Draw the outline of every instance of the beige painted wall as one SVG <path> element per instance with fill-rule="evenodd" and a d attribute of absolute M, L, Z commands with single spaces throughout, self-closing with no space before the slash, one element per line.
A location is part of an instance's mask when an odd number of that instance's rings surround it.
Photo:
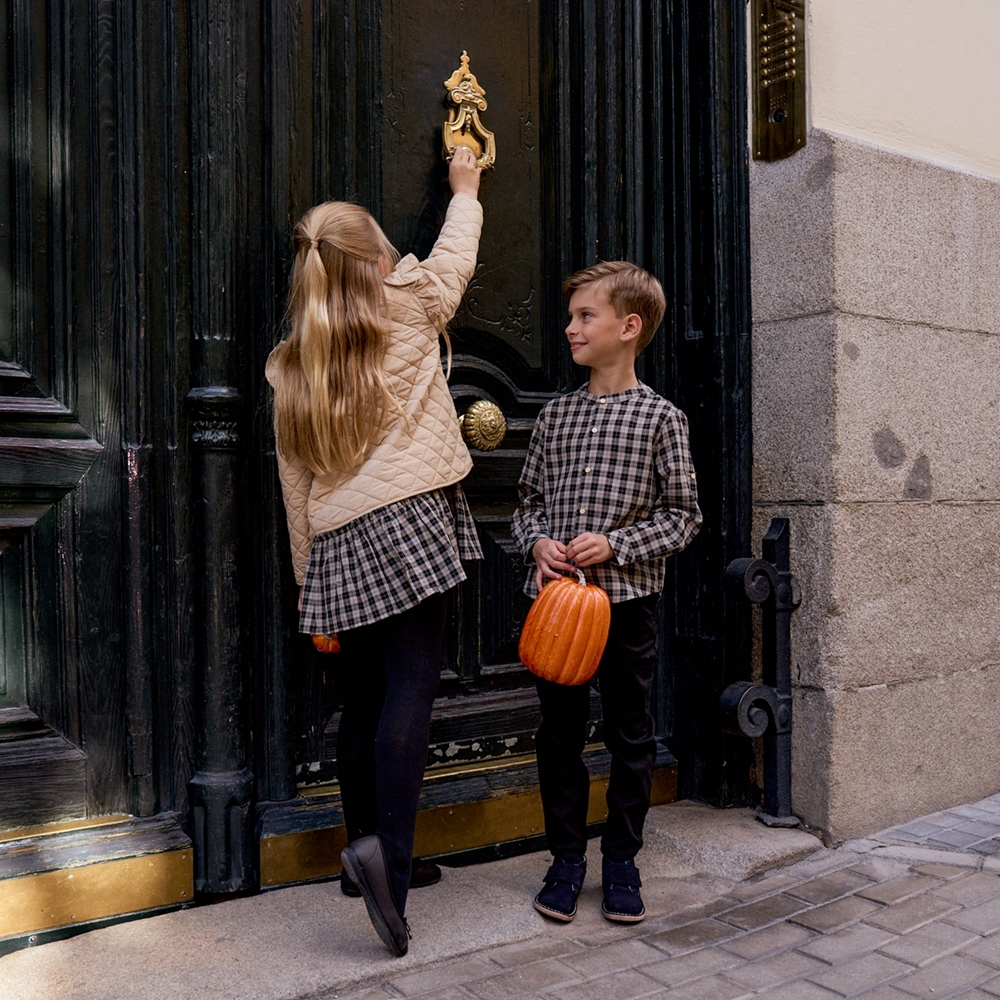
<path fill-rule="evenodd" d="M 1000 178 L 1000 0 L 808 0 L 808 50 L 811 126 L 858 138 L 930 160 Z"/>

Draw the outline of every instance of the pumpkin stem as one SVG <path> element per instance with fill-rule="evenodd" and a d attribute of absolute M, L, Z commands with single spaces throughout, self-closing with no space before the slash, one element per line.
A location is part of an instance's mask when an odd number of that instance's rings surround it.
<path fill-rule="evenodd" d="M 586 579 L 581 569 L 575 568 L 578 576 L 578 581 L 580 586 L 586 586 Z"/>

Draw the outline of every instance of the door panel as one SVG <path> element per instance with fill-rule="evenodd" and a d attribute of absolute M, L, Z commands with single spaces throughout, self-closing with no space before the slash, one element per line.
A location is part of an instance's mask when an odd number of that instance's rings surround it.
<path fill-rule="evenodd" d="M 388 235 L 403 250 L 426 256 L 439 230 L 449 197 L 441 148 L 441 125 L 448 113 L 444 83 L 467 50 L 471 69 L 486 92 L 488 106 L 481 119 L 497 138 L 497 167 L 483 175 L 480 195 L 486 215 L 477 268 L 450 328 L 454 352 L 451 385 L 459 413 L 478 397 L 497 403 L 512 426 L 499 451 L 474 454 L 475 471 L 466 486 L 485 554 L 483 563 L 470 567 L 470 579 L 453 598 L 452 626 L 442 692 L 466 698 L 470 735 L 479 724 L 493 731 L 499 723 L 488 713 L 477 723 L 474 691 L 500 684 L 522 686 L 531 682 L 517 658 L 516 639 L 528 603 L 521 593 L 525 569 L 508 531 L 529 426 L 554 379 L 544 367 L 540 318 L 542 165 L 537 133 L 540 112 L 538 98 L 540 70 L 538 4 L 524 1 L 502 4 L 397 1 L 383 5 L 381 62 L 384 94 L 382 217 Z M 459 707 L 449 704 L 446 711 L 457 717 Z M 498 731 L 475 734 L 500 738 Z"/>
<path fill-rule="evenodd" d="M 105 403 L 116 393 L 115 374 L 105 368 L 104 399 L 86 414 L 88 380 L 104 359 L 95 357 L 92 369 L 80 357 L 101 338 L 93 326 L 108 334 L 111 323 L 91 323 L 84 296 L 72 297 L 73 279 L 87 285 L 83 261 L 100 236 L 82 252 L 78 270 L 73 264 L 73 188 L 61 180 L 78 175 L 69 166 L 74 155 L 86 158 L 67 137 L 72 127 L 86 134 L 87 110 L 75 117 L 71 99 L 67 33 L 72 14 L 60 1 L 49 5 L 0 3 L 4 56 L 0 73 L 0 788 L 0 828 L 81 817 L 88 810 L 117 806 L 124 796 L 119 750 L 120 704 L 110 694 L 116 679 L 115 648 L 105 637 L 119 635 L 114 574 L 117 546 L 107 544 L 83 562 L 74 550 L 79 525 L 86 522 L 87 490 L 79 485 L 88 474 L 105 486 L 95 517 L 114 531 L 117 451 L 102 444 L 116 435 L 116 414 Z M 86 716 L 85 686 L 101 689 L 103 718 Z M 85 576 L 103 559 L 108 566 L 96 587 Z M 86 657 L 97 647 L 110 650 L 101 663 L 89 663 Z M 88 607 L 92 612 L 81 631 L 77 611 Z M 106 91 L 112 77 L 106 64 L 100 76 Z M 102 276 L 112 283 L 110 265 Z"/>
<path fill-rule="evenodd" d="M 481 674 L 489 675 L 504 671 L 508 665 L 518 663 L 517 649 L 521 625 L 530 602 L 522 593 L 526 574 L 523 557 L 510 536 L 509 521 L 501 515 L 481 513 L 478 522 L 484 555 L 479 583 L 480 597 L 478 612 L 478 643 L 472 652 Z"/>
<path fill-rule="evenodd" d="M 706 523 L 692 548 L 670 563 L 661 614 L 661 664 L 654 692 L 657 733 L 679 751 L 683 793 L 725 802 L 748 801 L 750 749 L 718 735 L 717 693 L 746 670 L 748 623 L 744 611 L 720 587 L 720 566 L 748 550 L 750 445 L 743 7 L 718 0 L 544 0 L 514 3 L 347 0 L 334 5 L 348 58 L 341 90 L 329 88 L 330 110 L 317 109 L 321 148 L 331 151 L 317 193 L 358 198 L 372 209 L 402 251 L 427 252 L 438 230 L 447 198 L 438 131 L 445 114 L 443 85 L 464 49 L 490 103 L 482 119 L 497 135 L 497 168 L 481 188 L 486 220 L 479 267 L 453 325 L 456 355 L 451 385 L 459 412 L 476 396 L 494 400 L 508 416 L 509 435 L 496 452 L 474 455 L 475 468 L 465 484 L 488 557 L 456 595 L 451 642 L 442 691 L 475 731 L 475 700 L 492 690 L 531 683 L 513 658 L 513 635 L 526 606 L 519 592 L 517 557 L 507 538 L 517 479 L 534 416 L 549 397 L 581 383 L 586 374 L 573 367 L 561 335 L 565 313 L 558 289 L 563 276 L 598 259 L 634 259 L 662 280 L 669 305 L 663 329 L 639 360 L 640 377 L 688 413 Z M 316 57 L 321 66 L 339 64 L 329 56 L 334 18 L 323 15 Z"/>
<path fill-rule="evenodd" d="M 506 372 L 514 356 L 537 375 L 541 368 L 540 332 L 537 317 L 540 275 L 541 166 L 538 139 L 538 4 L 521 0 L 501 4 L 483 3 L 456 4 L 447 0 L 397 0 L 383 4 L 381 57 L 383 106 L 381 223 L 390 239 L 403 251 L 426 256 L 436 238 L 449 196 L 441 150 L 441 126 L 447 115 L 445 81 L 458 66 L 463 50 L 469 53 L 471 70 L 485 89 L 488 106 L 481 119 L 497 136 L 497 167 L 484 176 L 481 197 L 487 213 L 477 270 L 452 326 L 458 351 L 494 361 Z"/>
<path fill-rule="evenodd" d="M 477 398 L 497 403 L 508 421 L 508 435 L 496 452 L 473 452 L 475 469 L 465 485 L 486 558 L 468 567 L 469 579 L 451 596 L 446 656 L 428 763 L 449 764 L 531 751 L 538 714 L 531 676 L 517 659 L 517 640 L 529 603 L 522 591 L 527 568 L 510 537 L 510 519 L 517 501 L 517 484 L 534 418 L 543 403 L 555 393 L 557 374 L 545 361 L 540 301 L 559 292 L 542 286 L 542 250 L 545 191 L 539 130 L 540 30 L 538 4 L 527 0 L 505 4 L 396 1 L 381 4 L 380 53 L 382 110 L 380 182 L 374 199 L 383 229 L 402 254 L 428 255 L 441 227 L 450 196 L 441 146 L 441 127 L 449 112 L 444 84 L 467 50 L 471 69 L 486 92 L 488 107 L 480 117 L 497 139 L 497 167 L 483 175 L 480 195 L 486 217 L 477 268 L 449 330 L 454 351 L 450 384 L 459 413 Z M 337 717 L 328 724 L 322 763 L 308 775 L 312 781 L 330 774 Z M 506 702 L 490 692 L 507 690 Z"/>

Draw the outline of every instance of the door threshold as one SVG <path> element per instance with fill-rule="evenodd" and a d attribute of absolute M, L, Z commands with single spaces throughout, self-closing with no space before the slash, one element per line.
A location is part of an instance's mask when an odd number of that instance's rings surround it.
<path fill-rule="evenodd" d="M 426 773 L 416 824 L 414 855 L 459 864 L 543 848 L 544 823 L 534 754 L 512 758 L 444 767 Z M 260 817 L 260 873 L 262 889 L 335 877 L 341 873 L 340 851 L 347 845 L 339 787 L 333 783 L 302 790 L 302 798 L 268 807 Z M 606 795 L 611 756 L 603 745 L 589 746 L 583 755 L 591 776 L 588 827 L 603 823 L 607 816 Z M 650 804 L 663 805 L 677 799 L 677 762 L 669 751 L 661 747 L 658 753 Z"/>
<path fill-rule="evenodd" d="M 535 768 L 535 753 L 527 753 L 485 761 L 465 762 L 452 765 L 429 766 L 424 775 L 423 782 L 422 795 L 426 794 L 425 788 L 438 782 L 448 782 L 456 778 L 510 771 L 515 772 L 520 768 Z M 334 780 L 320 785 L 308 785 L 299 789 L 299 793 L 303 798 L 310 799 L 332 798 L 340 795 L 340 783 Z M 606 751 L 604 744 L 597 744 L 589 748 L 596 752 Z"/>
<path fill-rule="evenodd" d="M 193 902 L 193 855 L 191 842 L 171 813 L 149 818 L 108 817 L 19 831 L 21 837 L 0 842 L 0 954 L 51 938 L 50 933 L 72 927 L 101 926 L 130 914 L 148 914 Z"/>

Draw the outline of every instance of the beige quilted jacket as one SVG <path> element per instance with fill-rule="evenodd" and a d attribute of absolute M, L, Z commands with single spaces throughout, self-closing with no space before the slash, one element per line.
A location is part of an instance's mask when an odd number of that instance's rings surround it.
<path fill-rule="evenodd" d="M 339 528 L 365 513 L 409 497 L 458 482 L 472 470 L 471 457 L 461 437 L 457 417 L 441 365 L 439 334 L 456 311 L 475 268 L 483 211 L 477 199 L 464 193 L 452 196 L 443 227 L 429 257 L 420 263 L 413 254 L 403 258 L 384 283 L 392 330 L 385 366 L 392 386 L 408 418 L 396 422 L 389 433 L 355 472 L 318 476 L 294 456 L 277 455 L 297 583 L 302 584 L 314 536 Z M 271 358 L 265 373 L 272 386 L 278 376 Z"/>

